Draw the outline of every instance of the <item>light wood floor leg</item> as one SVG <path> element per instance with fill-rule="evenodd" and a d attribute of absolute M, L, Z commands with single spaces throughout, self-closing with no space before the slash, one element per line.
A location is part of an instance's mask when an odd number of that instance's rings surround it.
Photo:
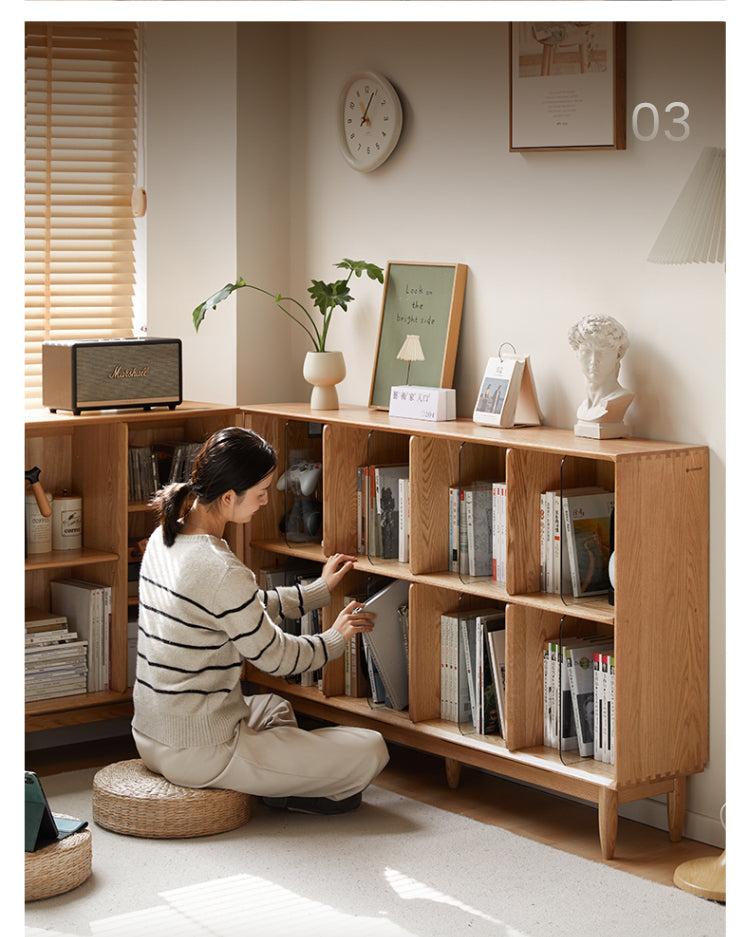
<path fill-rule="evenodd" d="M 600 843 L 603 859 L 613 859 L 617 834 L 618 818 L 618 803 L 616 791 L 607 788 L 601 788 L 599 796 L 599 805 L 598 810 Z"/>
<path fill-rule="evenodd" d="M 455 760 L 445 757 L 445 765 L 446 775 L 448 786 L 452 789 L 456 789 L 459 785 L 462 764 Z"/>
<path fill-rule="evenodd" d="M 682 839 L 682 835 L 686 803 L 686 778 L 682 776 L 675 778 L 673 791 L 667 795 L 667 805 L 670 840 L 673 842 L 678 842 Z"/>

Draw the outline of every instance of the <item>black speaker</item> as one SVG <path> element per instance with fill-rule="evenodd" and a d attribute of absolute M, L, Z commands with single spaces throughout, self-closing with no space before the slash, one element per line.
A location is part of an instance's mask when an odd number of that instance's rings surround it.
<path fill-rule="evenodd" d="M 180 339 L 148 338 L 70 341 L 47 341 L 42 344 L 43 405 L 55 413 L 58 409 L 71 410 L 76 416 L 84 410 L 119 408 L 138 408 L 149 409 L 153 406 L 167 406 L 172 409 L 182 402 L 182 376 L 181 343 Z"/>

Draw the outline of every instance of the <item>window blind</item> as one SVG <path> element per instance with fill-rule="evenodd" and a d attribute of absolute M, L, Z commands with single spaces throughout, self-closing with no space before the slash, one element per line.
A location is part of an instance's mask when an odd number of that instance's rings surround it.
<path fill-rule="evenodd" d="M 137 143 L 138 32 L 136 24 L 28 23 L 26 27 L 25 219 L 25 377 L 27 406 L 41 405 L 41 347 L 44 340 L 130 337 L 133 333 L 135 266 L 135 222 L 131 205 L 136 173 Z"/>

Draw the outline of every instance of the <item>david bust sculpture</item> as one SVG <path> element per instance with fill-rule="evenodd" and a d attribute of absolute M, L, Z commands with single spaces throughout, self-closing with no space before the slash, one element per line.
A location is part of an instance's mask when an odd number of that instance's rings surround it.
<path fill-rule="evenodd" d="M 576 435 L 598 438 L 615 438 L 629 435 L 629 429 L 623 421 L 625 412 L 635 395 L 621 386 L 618 381 L 621 360 L 629 346 L 629 342 L 626 330 L 615 318 L 605 315 L 593 314 L 584 317 L 568 331 L 569 344 L 576 353 L 585 379 L 586 397 L 577 410 L 578 421 L 574 429 Z"/>

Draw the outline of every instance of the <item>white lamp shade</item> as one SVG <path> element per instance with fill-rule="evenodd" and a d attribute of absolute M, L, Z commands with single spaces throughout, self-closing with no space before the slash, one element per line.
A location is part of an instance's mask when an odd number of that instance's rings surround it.
<path fill-rule="evenodd" d="M 407 336 L 400 350 L 396 356 L 398 360 L 417 361 L 421 361 L 425 359 L 422 351 L 420 340 L 418 335 L 407 335 Z"/>
<path fill-rule="evenodd" d="M 725 149 L 716 147 L 705 147 L 662 229 L 648 257 L 649 262 L 668 264 L 678 264 L 702 262 L 724 262 L 726 233 L 725 214 Z"/>

